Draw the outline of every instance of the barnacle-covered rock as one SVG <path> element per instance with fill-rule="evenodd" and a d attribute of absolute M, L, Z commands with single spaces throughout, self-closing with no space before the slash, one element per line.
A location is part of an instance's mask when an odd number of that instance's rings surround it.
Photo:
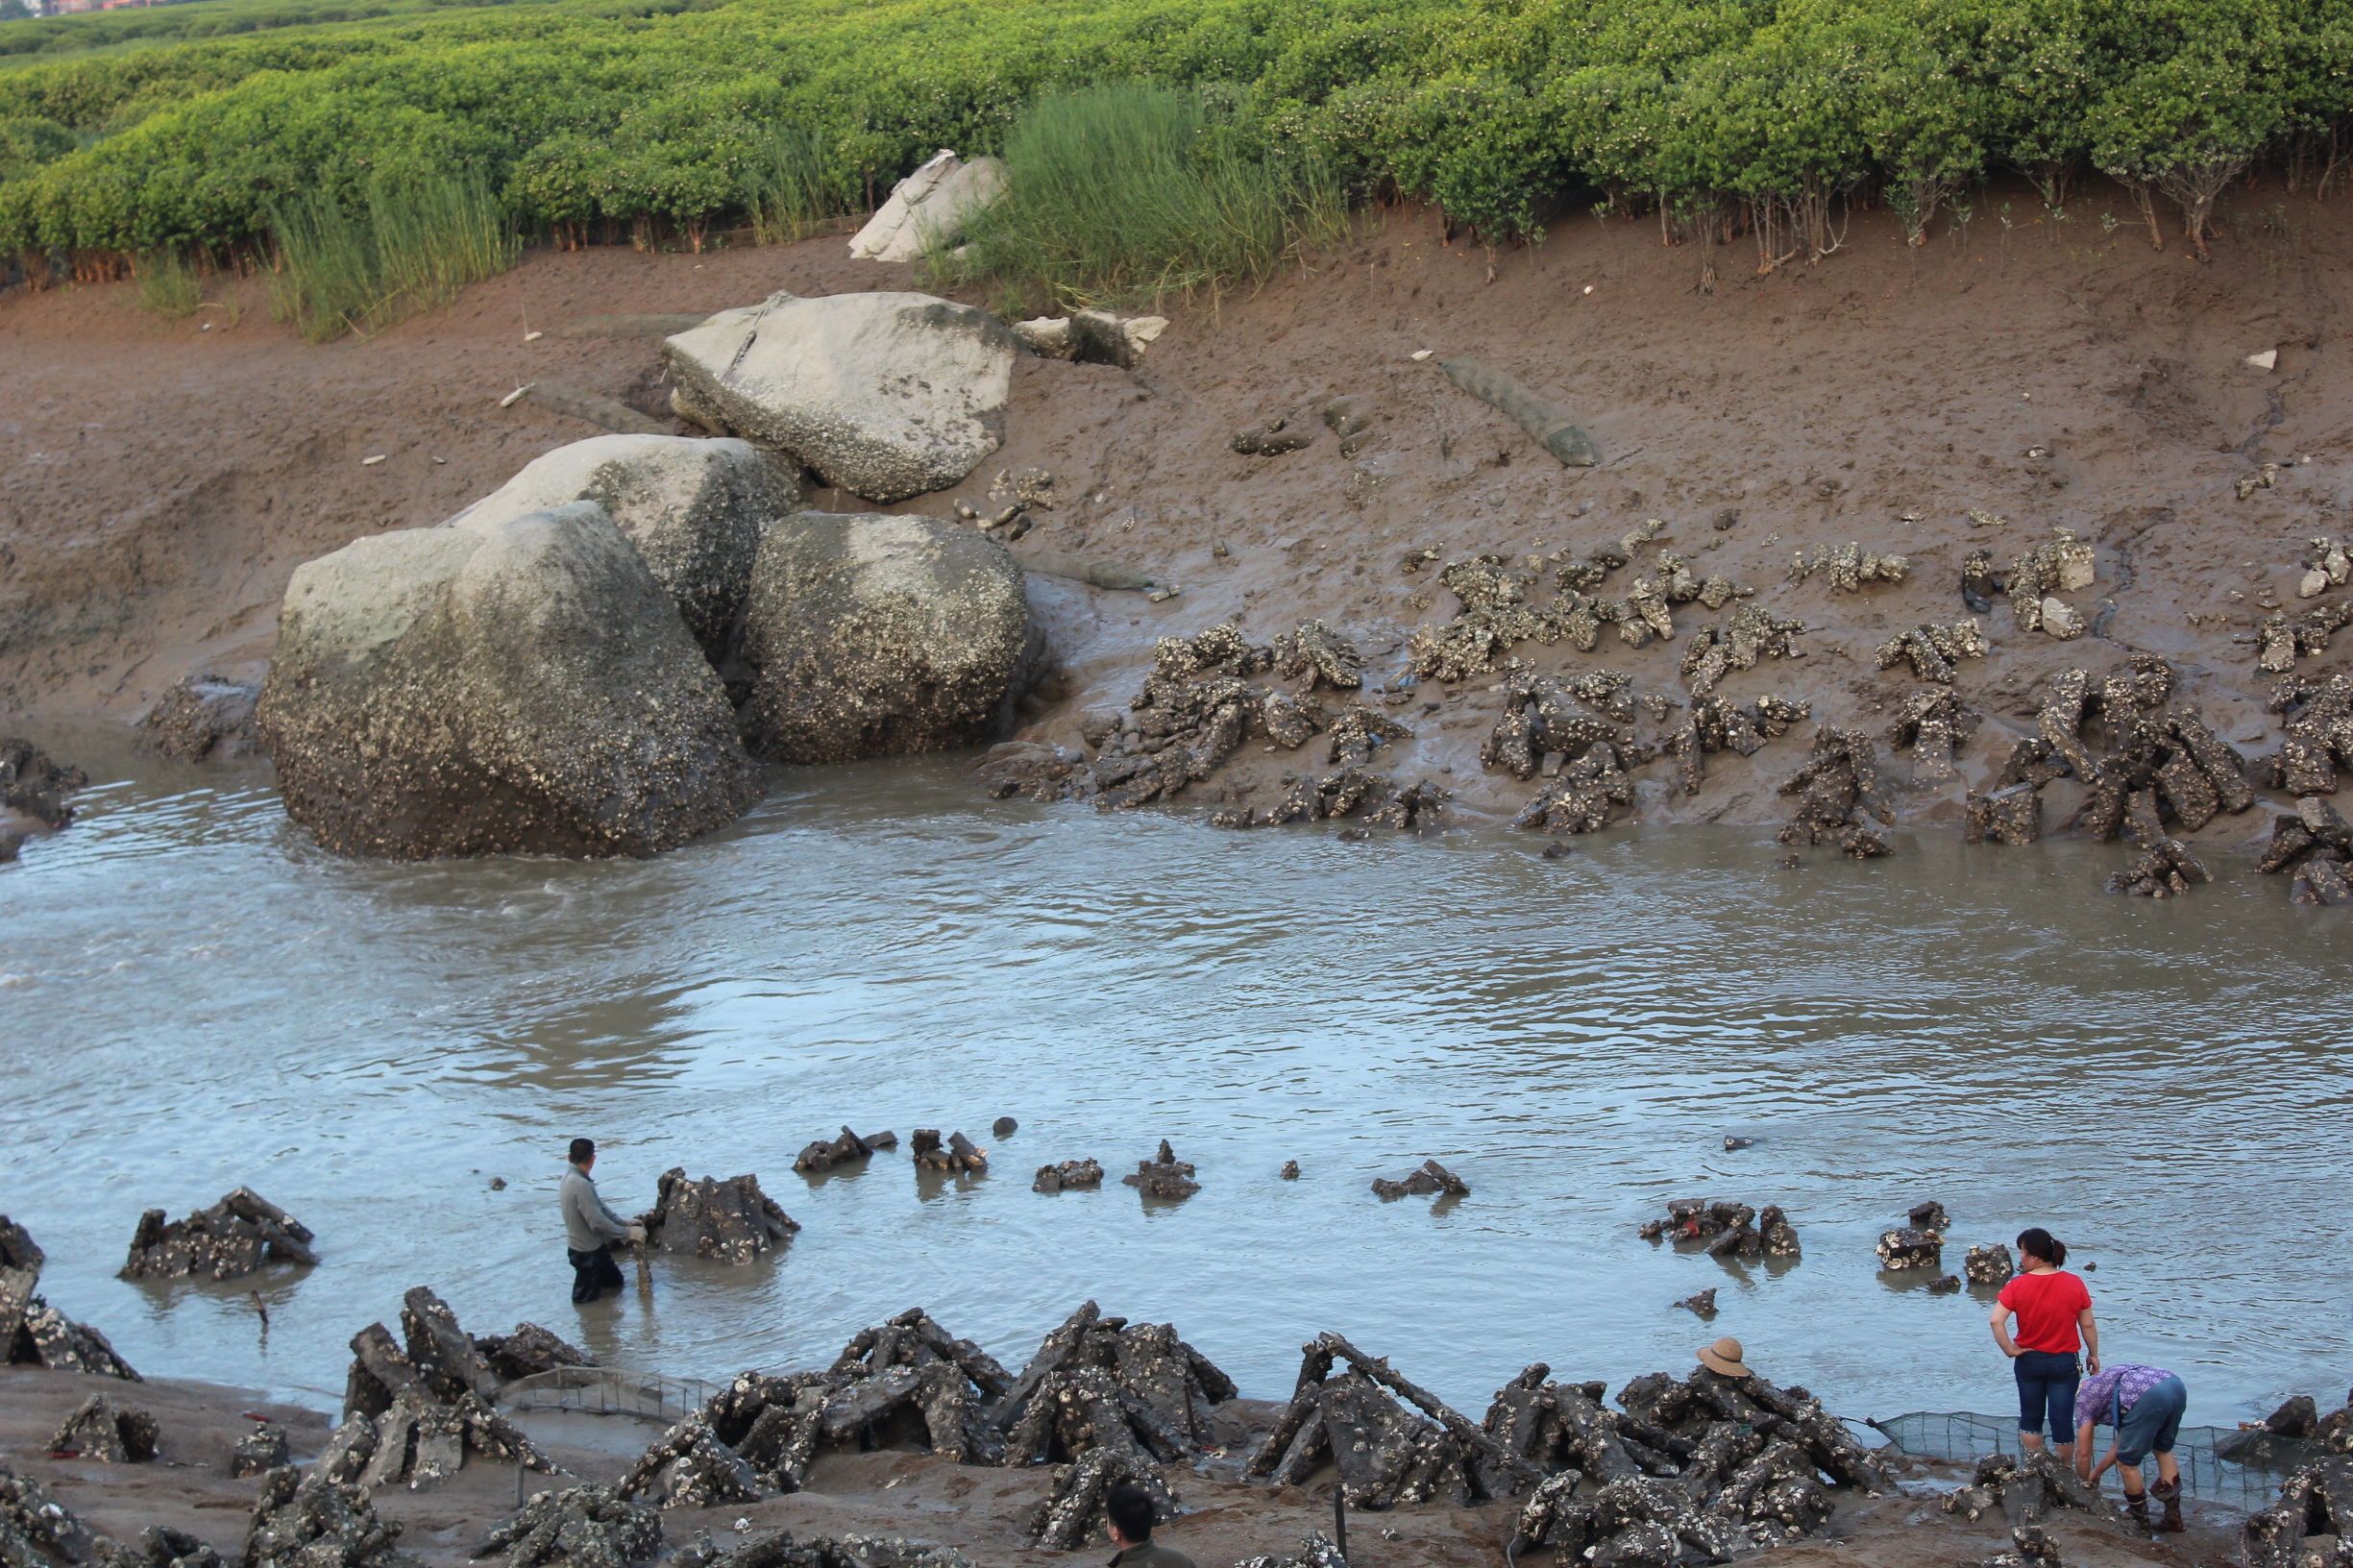
<path fill-rule="evenodd" d="M 1907 660 L 1918 678 L 1948 686 L 1955 680 L 1954 661 L 1986 657 L 1991 648 L 1974 619 L 1946 625 L 1921 624 L 1880 645 L 1875 654 L 1876 667 L 1883 670 Z"/>
<path fill-rule="evenodd" d="M 1972 1246 L 1964 1258 L 1964 1273 L 1969 1283 L 1975 1286 L 1997 1286 L 2006 1284 L 2016 1273 L 2014 1261 L 2008 1246 L 1998 1243 Z"/>
<path fill-rule="evenodd" d="M 380 1519 L 362 1487 L 284 1466 L 262 1477 L 243 1554 L 242 1568 L 399 1568 L 402 1560 L 395 1550 L 403 1525 Z"/>
<path fill-rule="evenodd" d="M 1319 1531 L 1313 1531 L 1305 1537 L 1297 1554 L 1289 1556 L 1260 1556 L 1242 1559 L 1235 1564 L 1233 1568 L 1349 1568 L 1347 1560 L 1331 1538 Z"/>
<path fill-rule="evenodd" d="M 1104 1536 L 1107 1499 L 1114 1488 L 1124 1483 L 1137 1485 L 1152 1498 L 1156 1512 L 1164 1518 L 1176 1513 L 1179 1504 L 1156 1465 L 1107 1446 L 1091 1449 L 1074 1462 L 1057 1467 L 1052 1494 L 1035 1507 L 1028 1531 L 1041 1549 L 1073 1551 Z"/>
<path fill-rule="evenodd" d="M 912 1160 L 917 1168 L 973 1175 L 985 1174 L 988 1167 L 988 1155 L 960 1131 L 951 1132 L 944 1143 L 939 1130 L 917 1128 L 911 1136 Z"/>
<path fill-rule="evenodd" d="M 1164 1138 L 1154 1158 L 1140 1162 L 1136 1173 L 1122 1178 L 1123 1184 L 1138 1188 L 1146 1198 L 1182 1199 L 1199 1190 L 1199 1184 L 1193 1181 L 1194 1167 L 1192 1164 L 1176 1160 L 1170 1142 Z"/>
<path fill-rule="evenodd" d="M 895 1135 L 888 1131 L 863 1138 L 846 1124 L 835 1139 L 812 1140 L 796 1158 L 795 1169 L 806 1173 L 820 1173 L 841 1165 L 868 1159 L 875 1150 L 895 1147 Z"/>
<path fill-rule="evenodd" d="M 2080 542 L 2071 529 L 2055 528 L 2051 539 L 2022 553 L 2011 562 L 2004 583 L 2017 624 L 2022 630 L 2059 630 L 2046 625 L 2047 608 L 2057 593 L 2081 591 L 2095 582 L 2095 555 L 2092 546 Z"/>
<path fill-rule="evenodd" d="M 1993 608 L 1993 597 L 2001 590 L 1994 569 L 1994 558 L 1990 550 L 1979 549 L 1972 551 L 1966 555 L 1961 570 L 1961 592 L 1966 607 L 1976 615 L 1990 614 Z"/>
<path fill-rule="evenodd" d="M 611 1487 L 592 1483 L 536 1493 L 516 1512 L 493 1528 L 472 1556 L 478 1559 L 505 1554 L 505 1568 L 539 1568 L 558 1560 L 576 1568 L 625 1568 L 627 1563 L 652 1560 L 661 1555 L 664 1543 L 659 1512 L 650 1506 L 618 1498 Z"/>
<path fill-rule="evenodd" d="M 45 1256 L 24 1228 L 0 1213 L 0 1362 L 114 1377 L 133 1382 L 143 1381 L 98 1330 L 66 1318 L 37 1292 Z"/>
<path fill-rule="evenodd" d="M 1900 582 L 1908 573 L 1908 559 L 1902 555 L 1867 552 L 1853 542 L 1841 546 L 1822 546 L 1810 556 L 1802 550 L 1795 551 L 1786 580 L 1799 584 L 1818 573 L 1826 576 L 1832 593 L 1855 593 L 1867 582 Z"/>
<path fill-rule="evenodd" d="M 1213 1408 L 1237 1396 L 1233 1381 L 1180 1336 L 1171 1324 L 1132 1323 L 1122 1317 L 1105 1317 L 1091 1300 L 1050 1334 L 992 1413 L 993 1422 L 1007 1433 L 1002 1462 L 1009 1465 L 1073 1459 L 1104 1445 L 1157 1460 L 1174 1460 L 1213 1440 Z"/>
<path fill-rule="evenodd" d="M 2331 636 L 2353 619 L 2353 599 L 2321 604 L 2292 620 L 2282 611 L 2272 613 L 2258 628 L 2258 668 L 2275 674 L 2292 671 L 2300 657 L 2326 651 Z"/>
<path fill-rule="evenodd" d="M 704 1556 L 695 1568 L 975 1568 L 970 1559 L 952 1548 L 900 1538 L 852 1534 L 812 1537 L 799 1542 L 787 1531 L 780 1529 L 751 1533 L 728 1553 Z"/>
<path fill-rule="evenodd" d="M 1791 845 L 1836 844 L 1850 858 L 1866 859 L 1891 852 L 1888 841 L 1869 824 L 1867 818 L 1887 824 L 1894 817 L 1879 792 L 1873 743 L 1863 732 L 1824 725 L 1817 729 L 1808 764 L 1780 785 L 1778 793 L 1800 797 L 1791 821 L 1777 835 L 1779 842 Z"/>
<path fill-rule="evenodd" d="M 1479 1497 L 1501 1495 L 1487 1478 L 1501 1476 L 1506 1489 L 1542 1480 L 1540 1467 L 1390 1368 L 1385 1360 L 1366 1356 L 1338 1335 L 1327 1333 L 1306 1345 L 1294 1396 L 1247 1463 L 1246 1473 L 1300 1485 L 1328 1463 L 1336 1470 L 1341 1490 L 1351 1507 L 1377 1509 L 1446 1499 L 1459 1506 Z M 1346 1359 L 1351 1369 L 1335 1375 L 1335 1363 Z"/>
<path fill-rule="evenodd" d="M 1556 833 L 1581 833 L 1598 831 L 1632 804 L 1634 786 L 1625 771 L 1619 747 L 1609 744 L 1592 745 L 1517 814 L 1513 826 Z"/>
<path fill-rule="evenodd" d="M 756 1176 L 747 1173 L 723 1180 L 708 1177 L 690 1181 L 682 1167 L 673 1167 L 658 1178 L 656 1205 L 639 1217 L 650 1244 L 666 1252 L 709 1258 L 744 1265 L 788 1239 L 800 1227 L 761 1189 Z"/>
<path fill-rule="evenodd" d="M 20 1474 L 0 1461 L 0 1560 L 14 1568 L 61 1568 L 101 1560 L 113 1545 L 53 1497 L 36 1477 Z"/>
<path fill-rule="evenodd" d="M 495 1378 L 503 1383 L 567 1366 L 585 1366 L 595 1364 L 584 1352 L 543 1327 L 527 1321 L 518 1323 L 512 1334 L 472 1336 L 477 1353 Z"/>
<path fill-rule="evenodd" d="M 1899 719 L 1882 736 L 1891 750 L 1913 749 L 1918 776 L 1929 780 L 1949 779 L 1956 774 L 1955 759 L 1979 723 L 1979 716 L 1949 690 L 1917 691 L 1906 696 Z"/>
<path fill-rule="evenodd" d="M 2179 839 L 2160 836 L 2128 870 L 2112 874 L 2106 882 L 2106 892 L 2162 898 L 2186 894 L 2191 884 L 2206 882 L 2212 879 L 2203 865 Z"/>
<path fill-rule="evenodd" d="M 1038 1168 L 1033 1184 L 1033 1190 L 1042 1193 L 1055 1193 L 1069 1188 L 1091 1189 L 1100 1187 L 1104 1173 L 1099 1162 L 1090 1158 L 1046 1164 Z"/>
<path fill-rule="evenodd" d="M 1723 622 L 1701 627 L 1693 636 L 1680 661 L 1680 674 L 1695 696 L 1705 696 L 1731 671 L 1752 669 L 1760 657 L 1794 658 L 1805 656 L 1796 639 L 1807 629 L 1800 621 L 1777 617 L 1752 603 L 1742 603 Z"/>
<path fill-rule="evenodd" d="M 117 1463 L 149 1461 L 156 1457 L 159 1433 L 154 1414 L 138 1406 L 118 1405 L 106 1394 L 93 1394 L 68 1414 L 47 1445 L 52 1454 L 74 1454 L 86 1458 Z"/>
<path fill-rule="evenodd" d="M 20 813 L 55 829 L 68 825 L 74 814 L 66 798 L 87 785 L 87 776 L 82 769 L 58 762 L 29 741 L 19 737 L 0 738 L 0 809 Z"/>
<path fill-rule="evenodd" d="M 2094 1486 L 2077 1478 L 2071 1466 L 2062 1463 L 2047 1451 L 2020 1457 L 1998 1454 L 1979 1459 L 1971 1483 L 1947 1497 L 1942 1506 L 1944 1511 L 1973 1519 L 1999 1512 L 2020 1524 L 2036 1525 L 2053 1508 L 2069 1508 L 2104 1519 L 2117 1518 L 2116 1511 Z"/>
<path fill-rule="evenodd" d="M 1936 1231 L 1919 1229 L 1907 1226 L 1883 1232 L 1875 1247 L 1883 1268 L 1895 1271 L 1935 1267 L 1941 1264 L 1942 1234 Z"/>
<path fill-rule="evenodd" d="M 1464 1182 L 1434 1159 L 1429 1159 L 1403 1180 L 1374 1179 L 1370 1187 L 1373 1191 L 1385 1199 L 1412 1195 L 1443 1194 L 1457 1197 L 1468 1195 L 1470 1189 Z"/>
<path fill-rule="evenodd" d="M 2266 709 L 2286 716 L 2286 740 L 2271 772 L 2270 783 L 2298 795 L 2335 794 L 2339 768 L 2353 768 L 2353 678 L 2341 674 L 2316 680 L 2288 676 L 2275 683 L 2267 697 Z"/>
<path fill-rule="evenodd" d="M 290 1462 L 288 1438 L 282 1428 L 262 1422 L 232 1446 L 231 1474 L 238 1479 L 257 1476 Z"/>
<path fill-rule="evenodd" d="M 168 1224 L 159 1207 L 138 1215 L 138 1232 L 132 1237 L 132 1254 L 122 1266 L 122 1279 L 170 1279 L 187 1274 L 208 1274 L 213 1279 L 233 1279 L 259 1268 L 262 1261 L 318 1262 L 318 1254 L 310 1250 L 310 1229 L 249 1187 L 240 1187 L 217 1203 Z"/>

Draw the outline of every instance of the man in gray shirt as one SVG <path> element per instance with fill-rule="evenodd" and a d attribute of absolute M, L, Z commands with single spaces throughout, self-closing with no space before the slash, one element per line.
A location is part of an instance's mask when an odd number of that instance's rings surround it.
<path fill-rule="evenodd" d="M 624 1278 L 609 1249 L 613 1240 L 644 1241 L 644 1227 L 623 1220 L 603 1203 L 590 1175 L 597 1157 L 594 1141 L 586 1138 L 575 1138 L 569 1145 L 569 1167 L 562 1181 L 560 1199 L 566 1228 L 568 1256 L 576 1274 L 571 1297 L 576 1305 L 595 1302 L 605 1287 L 621 1288 Z"/>

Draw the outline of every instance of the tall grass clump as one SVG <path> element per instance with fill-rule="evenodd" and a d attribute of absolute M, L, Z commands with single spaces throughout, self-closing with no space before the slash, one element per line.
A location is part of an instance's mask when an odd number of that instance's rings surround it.
<path fill-rule="evenodd" d="M 775 128 L 756 149 L 750 166 L 748 208 L 756 242 L 763 245 L 791 243 L 805 238 L 856 208 L 856 197 L 839 176 L 832 151 L 818 134 L 797 125 Z"/>
<path fill-rule="evenodd" d="M 203 303 L 203 276 L 198 266 L 180 251 L 167 249 L 139 254 L 133 261 L 139 307 L 170 319 L 183 319 L 194 313 Z"/>
<path fill-rule="evenodd" d="M 458 174 L 415 181 L 373 183 L 355 207 L 326 192 L 310 192 L 268 208 L 269 233 L 278 259 L 272 298 L 276 315 L 293 323 L 309 341 L 328 341 L 351 331 L 365 332 L 418 309 L 446 305 L 466 284 L 495 276 L 514 266 L 521 248 L 514 223 L 486 182 L 478 175 Z"/>
<path fill-rule="evenodd" d="M 1165 294 L 1265 282 L 1290 256 L 1343 235 L 1347 222 L 1346 197 L 1336 175 L 1311 154 L 1285 155 L 1248 146 L 1235 124 L 1202 93 L 1126 83 L 1041 97 L 1020 115 L 1006 137 L 1006 195 L 966 228 L 965 248 L 934 254 L 935 270 L 992 282 L 1010 303 L 1065 307 L 1143 302 Z"/>

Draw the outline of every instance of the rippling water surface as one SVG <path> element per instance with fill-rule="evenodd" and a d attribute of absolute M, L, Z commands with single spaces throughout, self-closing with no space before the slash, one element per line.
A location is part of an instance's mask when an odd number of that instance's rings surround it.
<path fill-rule="evenodd" d="M 48 1250 L 44 1292 L 152 1374 L 221 1379 L 331 1404 L 353 1333 L 429 1283 L 478 1331 L 536 1319 L 618 1363 L 700 1377 L 826 1360 L 854 1329 L 915 1303 L 1014 1361 L 1079 1300 L 1176 1324 L 1257 1396 L 1287 1393 L 1302 1339 L 1332 1327 L 1473 1407 L 1528 1360 L 1619 1384 L 1722 1332 L 1848 1416 L 2009 1406 L 1982 1301 L 1877 1271 L 1872 1240 L 1923 1196 L 1954 1215 L 1949 1253 L 2042 1222 L 2081 1248 L 2113 1354 L 2183 1371 L 2197 1422 L 2258 1415 L 2286 1391 L 2343 1389 L 2347 928 L 2243 870 L 2168 904 L 2100 895 L 2117 848 L 1967 849 L 1939 833 L 1859 868 L 1818 851 L 1794 872 L 1762 832 L 1690 829 L 1591 837 L 1557 863 L 1502 831 L 1350 845 L 1318 828 L 1220 835 L 1190 821 L 982 800 L 948 764 L 799 772 L 726 834 L 650 863 L 346 864 L 315 852 L 285 826 L 265 777 L 117 762 L 84 798 L 83 821 L 0 873 L 0 1201 Z M 804 1228 L 779 1259 L 745 1268 L 660 1262 L 652 1295 L 574 1309 L 553 1196 L 565 1139 L 596 1136 L 607 1201 L 634 1213 L 663 1168 L 755 1173 Z M 184 1212 L 247 1182 L 319 1232 L 323 1263 L 219 1286 L 127 1284 L 112 1275 L 142 1208 Z M 1636 1240 L 1634 1225 L 1684 1193 L 1785 1205 L 1805 1245 L 1795 1268 L 1730 1267 Z M 841 1125 L 962 1128 L 995 1148 L 986 1180 L 919 1181 L 901 1150 L 826 1181 L 793 1174 L 794 1152 Z M 1088 1154 L 1121 1171 L 1165 1137 L 1201 1168 L 1197 1198 L 1146 1208 L 1132 1189 L 1033 1195 L 1036 1164 Z M 1434 1155 L 1471 1182 L 1468 1200 L 1379 1202 L 1366 1186 Z M 1713 1284 L 1723 1311 L 1708 1327 L 1667 1303 Z"/>

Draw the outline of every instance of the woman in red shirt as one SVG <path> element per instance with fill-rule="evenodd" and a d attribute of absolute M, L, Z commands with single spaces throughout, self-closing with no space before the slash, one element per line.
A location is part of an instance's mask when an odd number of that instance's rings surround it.
<path fill-rule="evenodd" d="M 1990 1321 L 1994 1339 L 2012 1360 L 2020 1398 L 2022 1446 L 2030 1453 L 2043 1449 L 2046 1421 L 2059 1458 L 2072 1462 L 2075 1432 L 2074 1398 L 2083 1369 L 2076 1359 L 2079 1343 L 2092 1373 L 2099 1371 L 2097 1334 L 2089 1290 L 2078 1276 L 2063 1271 L 2068 1248 L 2038 1226 L 2022 1233 L 2016 1238 L 2024 1266 L 2001 1290 Z M 2009 1325 L 2014 1316 L 2018 1328 L 2014 1337 Z"/>

